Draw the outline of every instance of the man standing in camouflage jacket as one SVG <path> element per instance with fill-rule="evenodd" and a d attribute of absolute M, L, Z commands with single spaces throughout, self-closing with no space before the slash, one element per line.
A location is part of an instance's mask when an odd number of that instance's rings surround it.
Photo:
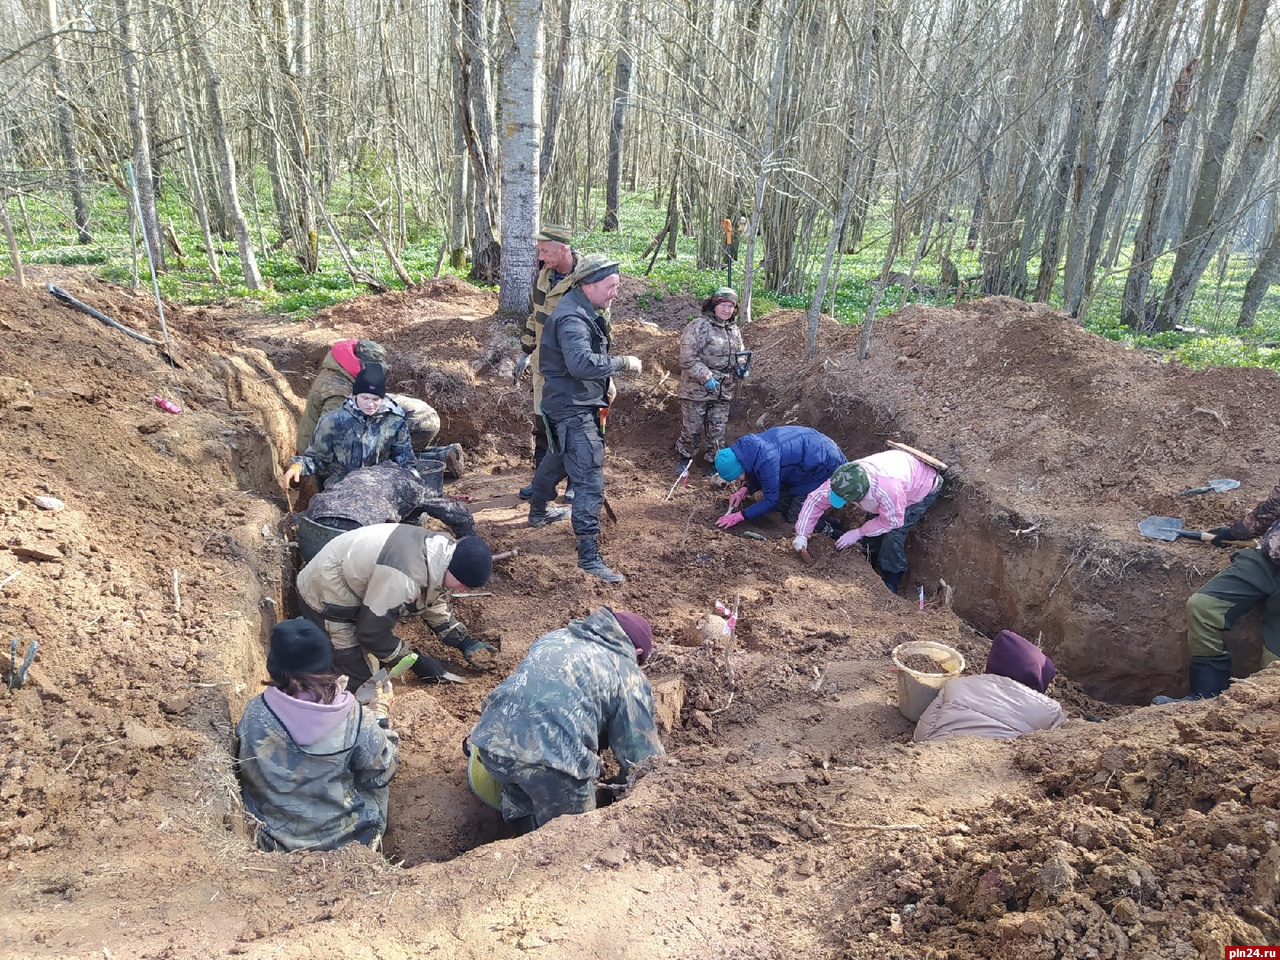
<path fill-rule="evenodd" d="M 521 370 L 531 374 L 533 393 L 533 418 L 534 462 L 535 470 L 547 453 L 548 447 L 545 425 L 541 418 L 544 378 L 539 368 L 540 341 L 545 322 L 554 310 L 561 297 L 570 288 L 569 277 L 579 260 L 579 253 L 571 247 L 571 230 L 566 226 L 547 225 L 536 235 L 538 262 L 538 269 L 530 294 L 530 311 L 521 329 L 521 348 L 527 359 L 522 362 Z M 532 494 L 532 483 L 519 490 L 520 498 L 528 500 Z M 563 499 L 567 503 L 573 500 L 572 483 L 567 486 Z"/>
<path fill-rule="evenodd" d="M 493 646 L 470 637 L 467 627 L 454 617 L 449 606 L 449 592 L 481 589 L 493 573 L 490 547 L 473 535 L 459 540 L 409 524 L 377 524 L 344 533 L 329 541 L 297 575 L 297 593 L 302 615 L 328 633 L 334 648 L 334 662 L 338 670 L 349 677 L 349 689 L 354 691 L 372 675 L 364 655 L 371 654 L 388 667 L 412 650 L 392 632 L 402 617 L 419 614 L 442 642 L 459 650 L 469 662 L 480 652 L 493 653 Z M 421 679 L 432 680 L 444 676 L 444 666 L 433 658 L 420 656 L 412 668 Z"/>
<path fill-rule="evenodd" d="M 642 616 L 601 606 L 587 617 L 538 638 L 512 675 L 485 697 L 479 719 L 469 736 L 469 779 L 478 797 L 501 811 L 504 819 L 526 830 L 541 826 L 557 816 L 587 812 L 596 808 L 596 783 L 605 770 L 600 754 L 610 748 L 625 778 L 644 759 L 664 752 L 656 730 L 654 698 L 649 682 L 640 669 L 652 649 L 652 628 Z"/>
<path fill-rule="evenodd" d="M 1234 541 L 1244 541 L 1261 535 L 1260 547 L 1239 550 L 1232 557 L 1230 564 L 1189 598 L 1186 604 L 1190 694 L 1180 700 L 1195 700 L 1217 696 L 1230 685 L 1232 661 L 1223 641 L 1223 633 L 1232 628 L 1241 616 L 1263 604 L 1261 667 L 1280 659 L 1280 483 L 1268 497 L 1242 518 L 1229 525 L 1208 531 L 1215 545 L 1224 547 Z M 1162 704 L 1179 701 L 1169 697 L 1157 697 L 1153 702 Z"/>
<path fill-rule="evenodd" d="M 745 348 L 737 322 L 738 296 L 731 288 L 721 287 L 702 303 L 702 316 L 689 322 L 682 333 L 680 343 L 681 378 L 678 392 L 683 416 L 682 430 L 675 444 L 681 465 L 697 457 L 700 435 L 704 435 L 703 455 L 708 469 L 713 465 L 716 453 L 723 447 L 731 402 L 735 395 L 738 378 L 746 373 L 738 364 L 738 356 Z"/>
<path fill-rule="evenodd" d="M 549 450 L 535 473 L 530 500 L 529 526 L 541 526 L 564 518 L 567 511 L 547 508 L 559 479 L 567 474 L 575 489 L 571 521 L 577 541 L 579 569 L 615 584 L 626 579 L 606 565 L 599 554 L 600 513 L 604 500 L 604 423 L 600 411 L 608 407 L 615 392 L 612 376 L 623 372 L 640 373 L 641 361 L 635 356 L 611 356 L 607 321 L 603 315 L 618 292 L 620 282 L 619 265 L 601 254 L 583 256 L 570 280 L 571 285 L 544 326 L 540 346 L 540 368 L 545 380 L 542 396 L 542 416 L 549 429 Z"/>

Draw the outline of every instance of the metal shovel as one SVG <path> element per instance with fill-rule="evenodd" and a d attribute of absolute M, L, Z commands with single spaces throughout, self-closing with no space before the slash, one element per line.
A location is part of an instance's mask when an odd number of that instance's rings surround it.
<path fill-rule="evenodd" d="M 1206 485 L 1192 488 L 1183 491 L 1179 496 L 1186 496 L 1203 494 L 1212 492 L 1215 493 L 1220 493 L 1235 489 L 1240 486 L 1240 481 L 1233 479 L 1215 479 L 1208 481 Z"/>
<path fill-rule="evenodd" d="M 1180 538 L 1185 538 L 1209 542 L 1213 541 L 1213 535 L 1199 531 L 1182 530 L 1182 520 L 1178 518 L 1154 516 L 1150 516 L 1139 523 L 1139 533 L 1146 537 L 1172 542 Z"/>

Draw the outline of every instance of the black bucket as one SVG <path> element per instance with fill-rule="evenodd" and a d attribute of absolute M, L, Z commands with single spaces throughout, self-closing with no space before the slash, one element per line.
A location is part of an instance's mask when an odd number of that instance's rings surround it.
<path fill-rule="evenodd" d="M 305 516 L 300 515 L 297 519 L 297 535 L 300 557 L 304 565 L 308 563 L 329 541 L 347 531 L 342 530 L 318 523 Z"/>
<path fill-rule="evenodd" d="M 443 496 L 443 482 L 446 462 L 436 459 L 420 455 L 416 459 L 416 468 L 431 491 L 438 496 Z"/>

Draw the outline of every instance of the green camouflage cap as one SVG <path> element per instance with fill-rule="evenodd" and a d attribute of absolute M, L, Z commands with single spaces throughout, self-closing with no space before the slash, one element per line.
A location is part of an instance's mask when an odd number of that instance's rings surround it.
<path fill-rule="evenodd" d="M 620 264 L 604 254 L 589 254 L 580 259 L 575 270 L 575 282 L 579 284 L 598 282 L 612 275 L 620 272 Z"/>
<path fill-rule="evenodd" d="M 714 303 L 720 301 L 729 301 L 737 303 L 739 298 L 737 294 L 732 288 L 725 286 L 716 289 L 710 296 L 710 301 Z"/>
<path fill-rule="evenodd" d="M 869 479 L 864 468 L 856 462 L 844 464 L 836 469 L 831 478 L 829 498 L 833 507 L 839 508 L 844 506 L 847 501 L 858 502 L 865 497 L 869 489 Z"/>
<path fill-rule="evenodd" d="M 362 339 L 357 341 L 354 353 L 363 363 L 372 363 L 386 365 L 386 351 L 378 342 Z"/>
<path fill-rule="evenodd" d="M 572 237 L 572 231 L 568 226 L 558 225 L 544 225 L 541 229 L 535 236 L 535 240 L 540 241 L 547 241 L 561 243 L 567 245 L 571 243 Z"/>

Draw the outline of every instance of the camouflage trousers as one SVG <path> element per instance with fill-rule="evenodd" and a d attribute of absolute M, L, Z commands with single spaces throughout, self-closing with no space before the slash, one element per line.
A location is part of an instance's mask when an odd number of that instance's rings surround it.
<path fill-rule="evenodd" d="M 707 463 L 714 463 L 715 454 L 723 447 L 731 402 L 715 400 L 702 401 L 681 399 L 682 417 L 682 429 L 676 443 L 676 449 L 679 456 L 685 460 L 697 458 L 700 434 L 705 434 L 705 445 L 703 456 Z"/>
<path fill-rule="evenodd" d="M 404 395 L 388 393 L 387 398 L 399 405 L 405 413 L 405 419 L 410 431 L 412 448 L 416 453 L 431 445 L 439 432 L 441 424 L 438 413 L 424 401 Z"/>
<path fill-rule="evenodd" d="M 584 813 L 596 809 L 596 786 L 594 780 L 580 780 L 569 776 L 563 772 L 540 764 L 532 764 L 493 755 L 471 746 L 472 753 L 492 779 L 500 786 L 501 811 L 504 821 L 513 822 L 529 816 L 538 828 L 558 816 Z"/>
<path fill-rule="evenodd" d="M 1215 657 L 1226 655 L 1223 637 L 1224 632 L 1231 629 L 1242 615 L 1259 606 L 1263 607 L 1262 628 L 1263 647 L 1261 661 L 1263 667 L 1280 658 L 1280 569 L 1257 548 L 1235 551 L 1229 566 L 1214 577 L 1189 598 L 1186 605 L 1188 645 L 1192 657 Z"/>

